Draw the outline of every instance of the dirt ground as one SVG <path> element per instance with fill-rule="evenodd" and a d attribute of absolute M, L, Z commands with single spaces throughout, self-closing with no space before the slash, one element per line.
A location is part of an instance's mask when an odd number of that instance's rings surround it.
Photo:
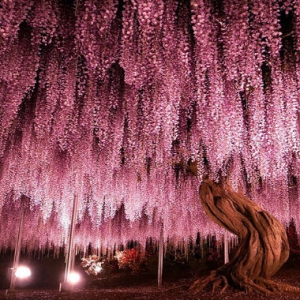
<path fill-rule="evenodd" d="M 199 299 L 208 300 L 218 300 L 222 299 L 239 300 L 261 299 L 292 300 L 300 299 L 300 293 L 286 293 L 267 295 L 252 293 L 247 293 L 235 290 L 230 288 L 224 293 L 220 295 L 219 291 L 212 293 L 209 289 L 204 291 L 199 294 L 195 295 L 189 292 L 188 288 L 194 280 L 192 277 L 179 279 L 165 278 L 163 282 L 163 287 L 158 290 L 155 276 L 149 276 L 149 274 L 141 274 L 137 275 L 125 275 L 108 278 L 97 279 L 86 282 L 79 287 L 74 288 L 73 291 L 64 291 L 60 292 L 56 289 L 18 289 L 14 292 L 8 292 L 7 295 L 5 290 L 0 290 L 0 299 L 5 299 L 9 300 L 16 299 L 26 299 L 30 300 L 43 299 L 57 299 L 66 300 L 70 299 L 83 300 L 91 300 L 95 299 L 108 300 L 148 300 L 152 299 L 159 300 L 195 300 Z M 273 278 L 275 281 L 291 284 L 300 288 L 300 265 L 298 260 L 285 265 Z"/>

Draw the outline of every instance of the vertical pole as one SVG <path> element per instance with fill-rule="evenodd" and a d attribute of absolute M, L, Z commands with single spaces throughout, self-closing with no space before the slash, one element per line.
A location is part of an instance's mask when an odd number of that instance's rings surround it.
<path fill-rule="evenodd" d="M 164 244 L 163 239 L 163 223 L 161 226 L 159 242 L 159 249 L 158 266 L 158 288 L 161 288 L 162 286 L 162 281 L 163 263 L 163 248 Z"/>
<path fill-rule="evenodd" d="M 24 217 L 24 206 L 22 202 L 21 214 L 19 224 L 17 240 L 15 249 L 14 254 L 13 266 L 12 270 L 10 286 L 10 290 L 14 290 L 15 288 L 16 278 L 15 273 L 18 267 L 20 258 L 21 246 L 22 236 Z"/>
<path fill-rule="evenodd" d="M 75 257 L 77 253 L 77 249 L 76 245 L 77 244 L 73 245 L 72 256 L 70 269 L 71 271 L 74 270 L 75 262 Z"/>
<path fill-rule="evenodd" d="M 228 263 L 229 261 L 228 241 L 228 233 L 229 232 L 225 231 L 224 236 L 224 264 Z"/>
<path fill-rule="evenodd" d="M 188 263 L 189 257 L 189 242 L 187 239 L 185 246 L 185 255 Z"/>
<path fill-rule="evenodd" d="M 68 247 L 67 260 L 66 265 L 64 281 L 66 285 L 67 284 L 70 272 L 72 271 L 73 265 L 73 261 L 75 253 L 73 244 L 75 227 L 77 216 L 78 196 L 76 195 L 74 195 L 73 207 L 71 223 L 70 228 L 69 240 Z"/>

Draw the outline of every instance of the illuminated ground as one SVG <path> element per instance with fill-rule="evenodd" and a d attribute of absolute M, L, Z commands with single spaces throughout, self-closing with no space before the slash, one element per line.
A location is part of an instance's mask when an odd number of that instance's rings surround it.
<path fill-rule="evenodd" d="M 167 274 L 162 288 L 158 289 L 156 285 L 156 280 L 155 276 L 146 274 L 138 275 L 120 275 L 104 279 L 91 281 L 86 281 L 85 285 L 71 292 L 58 292 L 58 288 L 46 289 L 17 289 L 16 292 L 5 295 L 5 290 L 0 290 L 0 299 L 26 299 L 30 300 L 37 299 L 78 299 L 91 300 L 96 299 L 107 300 L 152 299 L 159 300 L 165 299 L 174 300 L 178 299 L 190 300 L 201 299 L 205 300 L 234 299 L 232 300 L 269 299 L 292 300 L 300 299 L 300 295 L 288 293 L 276 294 L 267 296 L 250 293 L 247 294 L 230 289 L 221 295 L 217 292 L 213 294 L 209 291 L 202 292 L 201 294 L 196 296 L 189 293 L 187 289 L 194 279 L 186 273 L 187 278 L 179 278 L 179 276 Z M 300 287 L 300 259 L 291 260 L 273 277 L 278 281 L 288 283 Z"/>

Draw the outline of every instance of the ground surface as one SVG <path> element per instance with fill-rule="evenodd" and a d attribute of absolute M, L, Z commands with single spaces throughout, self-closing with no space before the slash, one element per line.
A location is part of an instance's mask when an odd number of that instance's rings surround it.
<path fill-rule="evenodd" d="M 89 300 L 97 299 L 106 300 L 148 300 L 152 299 L 159 300 L 195 300 L 199 299 L 208 300 L 217 300 L 221 299 L 240 300 L 260 299 L 293 300 L 300 300 L 300 294 L 288 293 L 275 294 L 267 296 L 254 293 L 247 293 L 229 289 L 221 295 L 217 290 L 214 294 L 209 290 L 204 291 L 197 295 L 193 295 L 188 291 L 188 287 L 194 280 L 191 276 L 188 278 L 164 278 L 163 287 L 158 290 L 155 276 L 149 276 L 149 274 L 140 274 L 138 275 L 124 275 L 107 278 L 103 278 L 99 280 L 87 280 L 85 284 L 71 292 L 67 291 L 59 292 L 58 289 L 18 289 L 14 292 L 5 293 L 5 290 L 0 290 L 0 299 L 5 299 L 9 300 L 16 299 L 26 299 L 30 300 L 43 299 L 59 299 L 64 300 L 71 299 L 82 300 L 80 299 Z M 283 267 L 273 278 L 277 281 L 291 284 L 300 288 L 300 268 L 299 259 Z"/>

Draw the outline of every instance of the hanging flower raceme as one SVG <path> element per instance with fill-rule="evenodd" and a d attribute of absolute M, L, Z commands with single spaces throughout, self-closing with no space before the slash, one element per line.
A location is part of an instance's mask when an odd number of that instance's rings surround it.
<path fill-rule="evenodd" d="M 114 63 L 117 59 L 117 55 L 119 31 L 119 21 L 115 21 L 118 8 L 118 1 L 114 0 L 114 1 L 97 2 L 94 1 L 76 2 L 76 39 L 81 53 L 86 58 L 89 69 L 89 71 L 94 72 L 102 78 L 113 62 Z"/>

